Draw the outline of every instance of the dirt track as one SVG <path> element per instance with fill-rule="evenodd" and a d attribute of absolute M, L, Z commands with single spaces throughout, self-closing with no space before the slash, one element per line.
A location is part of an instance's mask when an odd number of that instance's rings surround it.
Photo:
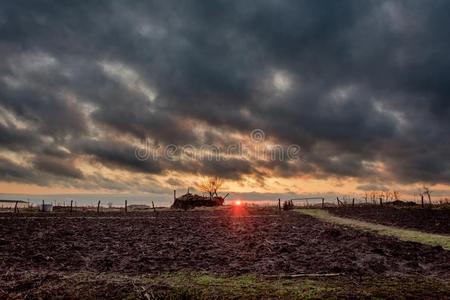
<path fill-rule="evenodd" d="M 450 209 L 433 209 L 411 208 L 379 207 L 381 206 L 372 206 L 368 207 L 351 207 L 329 208 L 327 209 L 332 213 L 341 217 L 354 218 L 360 220 L 386 225 L 420 230 L 426 232 L 444 234 L 450 235 Z"/>
<path fill-rule="evenodd" d="M 66 218 L 62 217 L 42 218 L 5 218 L 0 220 L 0 272 L 53 271 L 74 272 L 78 271 L 111 272 L 134 274 L 154 274 L 177 271 L 204 271 L 223 274 L 333 273 L 337 272 L 352 275 L 386 274 L 390 273 L 436 275 L 450 279 L 450 252 L 434 247 L 388 238 L 324 223 L 310 217 L 293 212 L 284 213 L 280 216 L 271 211 L 251 211 L 246 213 L 229 211 L 160 212 L 156 218 L 146 213 L 122 215 L 117 213 L 113 218 Z"/>

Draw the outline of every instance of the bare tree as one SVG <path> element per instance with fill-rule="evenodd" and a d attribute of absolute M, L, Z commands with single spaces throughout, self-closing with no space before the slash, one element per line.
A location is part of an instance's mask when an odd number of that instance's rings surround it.
<path fill-rule="evenodd" d="M 223 183 L 223 179 L 219 177 L 215 176 L 217 177 L 206 178 L 202 183 L 198 184 L 198 187 L 201 192 L 207 193 L 210 195 L 210 199 L 211 198 L 215 196 L 218 196 L 217 191 L 222 187 Z"/>
<path fill-rule="evenodd" d="M 423 187 L 423 195 L 427 195 L 429 202 L 430 206 L 432 205 L 431 198 L 431 192 L 429 188 L 430 187 L 424 186 Z"/>

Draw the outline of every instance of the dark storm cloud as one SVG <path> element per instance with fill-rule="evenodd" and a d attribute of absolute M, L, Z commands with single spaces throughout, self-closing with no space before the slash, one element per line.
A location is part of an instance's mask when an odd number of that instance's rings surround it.
<path fill-rule="evenodd" d="M 18 128 L 13 124 L 6 125 L 0 123 L 0 144 L 5 148 L 15 150 L 20 149 L 24 147 L 37 147 L 40 143 L 39 139 L 34 135 L 31 131 Z"/>
<path fill-rule="evenodd" d="M 158 175 L 171 170 L 209 174 L 220 172 L 230 179 L 254 174 L 262 177 L 271 175 L 290 176 L 309 174 L 318 177 L 335 176 L 382 180 L 373 163 L 382 162 L 391 175 L 386 181 L 449 183 L 450 93 L 449 18 L 450 4 L 445 1 L 268 1 L 253 1 L 163 2 L 139 1 L 128 3 L 120 1 L 3 1 L 0 5 L 0 53 L 4 59 L 0 63 L 0 107 L 28 125 L 20 130 L 15 123 L 0 126 L 2 149 L 29 149 L 39 162 L 41 154 L 51 155 L 48 150 L 64 148 L 68 151 L 52 151 L 55 157 L 65 160 L 84 155 L 109 166 Z M 123 137 L 150 138 L 162 144 L 198 144 L 203 141 L 197 130 L 201 127 L 206 130 L 217 129 L 222 132 L 219 143 L 227 143 L 227 132 L 236 131 L 246 135 L 254 128 L 262 128 L 270 138 L 283 144 L 298 144 L 303 148 L 304 160 L 297 163 L 233 160 L 218 162 L 172 162 L 138 161 L 134 155 L 134 147 L 124 142 Z M 98 142 L 103 131 L 122 139 Z M 77 175 L 69 170 L 40 165 L 42 169 Z"/>
<path fill-rule="evenodd" d="M 152 159 L 140 160 L 135 153 L 135 147 L 124 143 L 92 140 L 86 140 L 81 143 L 78 146 L 77 150 L 94 157 L 94 159 L 98 160 L 103 163 L 116 168 L 124 168 L 132 171 L 136 171 L 153 174 L 161 173 L 162 170 L 158 161 Z"/>
<path fill-rule="evenodd" d="M 13 162 L 7 159 L 0 158 L 0 178 L 2 181 L 11 182 L 37 183 L 41 183 L 42 185 L 46 181 L 38 177 L 33 170 L 27 168 Z"/>
<path fill-rule="evenodd" d="M 56 175 L 75 178 L 79 179 L 83 178 L 83 173 L 74 165 L 72 161 L 65 160 L 57 158 L 44 156 L 42 155 L 37 157 L 33 163 L 35 168 L 41 171 L 50 173 Z"/>
<path fill-rule="evenodd" d="M 48 91 L 44 85 L 36 88 L 29 87 L 30 84 L 26 78 L 23 83 L 18 83 L 19 87 L 9 87 L 5 84 L 1 85 L 0 94 L 1 103 L 4 108 L 20 117 L 29 121 L 33 124 L 33 127 L 38 128 L 42 134 L 46 134 L 58 139 L 72 133 L 84 134 L 86 130 L 84 118 L 79 106 L 75 103 L 64 99 L 63 95 L 58 95 L 56 90 Z"/>

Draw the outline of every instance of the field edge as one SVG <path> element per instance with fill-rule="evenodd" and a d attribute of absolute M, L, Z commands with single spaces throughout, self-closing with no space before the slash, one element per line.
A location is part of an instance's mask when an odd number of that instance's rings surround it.
<path fill-rule="evenodd" d="M 440 246 L 446 250 L 450 250 L 450 237 L 448 236 L 423 232 L 421 231 L 390 226 L 367 222 L 354 219 L 341 217 L 330 214 L 328 211 L 320 209 L 295 209 L 296 212 L 313 217 L 328 222 L 340 225 L 348 226 L 357 229 L 367 231 L 371 231 L 381 235 L 393 236 L 405 241 L 417 242 L 420 243 L 433 246 Z"/>
<path fill-rule="evenodd" d="M 144 275 L 134 276 L 115 273 L 99 273 L 81 272 L 77 273 L 31 273 L 23 274 L 12 284 L 10 280 L 5 282 L 4 274 L 0 280 L 0 297 L 7 299 L 40 298 L 99 299 L 207 299 L 215 298 L 232 299 L 260 299 L 299 298 L 303 299 L 340 298 L 403 298 L 414 299 L 450 297 L 450 286 L 436 278 L 407 276 L 392 276 L 382 275 L 367 277 L 351 277 L 347 276 L 328 278 L 322 278 L 268 279 L 258 275 L 227 276 L 204 273 L 170 273 L 158 275 Z"/>

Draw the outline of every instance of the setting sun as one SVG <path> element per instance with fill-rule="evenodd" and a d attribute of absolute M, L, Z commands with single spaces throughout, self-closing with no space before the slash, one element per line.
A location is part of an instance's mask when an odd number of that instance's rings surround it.
<path fill-rule="evenodd" d="M 237 200 L 239 201 L 235 201 L 235 205 L 238 206 L 242 205 L 241 204 L 241 201 Z"/>

